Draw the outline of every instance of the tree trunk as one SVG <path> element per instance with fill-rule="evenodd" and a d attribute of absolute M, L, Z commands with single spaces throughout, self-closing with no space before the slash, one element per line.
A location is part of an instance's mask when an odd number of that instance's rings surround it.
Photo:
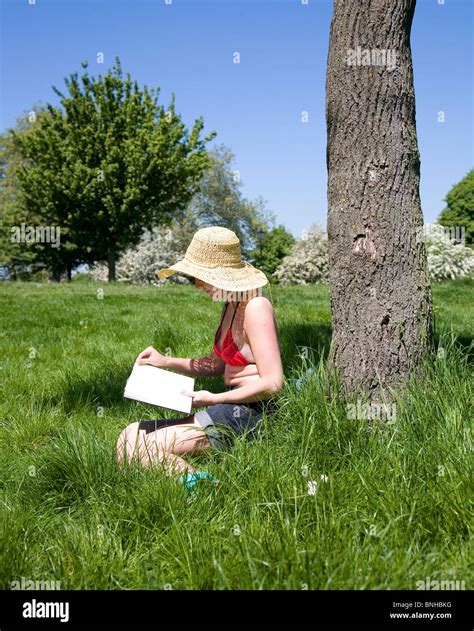
<path fill-rule="evenodd" d="M 328 225 L 331 303 L 333 331 L 330 359 L 339 372 L 346 393 L 362 389 L 377 399 L 383 387 L 400 385 L 410 370 L 421 371 L 423 357 L 432 353 L 432 306 L 425 247 L 422 238 L 423 220 L 419 195 L 420 162 L 417 141 L 410 36 L 415 0 L 335 0 L 330 36 L 326 90 L 328 193 Z"/>
<path fill-rule="evenodd" d="M 116 270 L 115 265 L 116 261 L 115 250 L 112 245 L 108 251 L 108 281 L 111 282 L 116 280 Z"/>
<path fill-rule="evenodd" d="M 51 275 L 50 277 L 53 282 L 58 282 L 58 284 L 61 280 L 61 270 L 54 262 L 51 268 Z"/>
<path fill-rule="evenodd" d="M 67 278 L 68 282 L 70 282 L 72 278 L 72 265 L 68 260 L 67 265 Z"/>

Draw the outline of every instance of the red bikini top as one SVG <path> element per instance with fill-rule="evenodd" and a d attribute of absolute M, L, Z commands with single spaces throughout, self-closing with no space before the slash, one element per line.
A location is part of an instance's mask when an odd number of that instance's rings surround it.
<path fill-rule="evenodd" d="M 221 351 L 218 350 L 217 343 L 221 330 L 223 320 L 229 303 L 226 304 L 226 305 L 224 314 L 214 339 L 214 344 L 213 351 L 218 356 L 226 363 L 233 366 L 243 366 L 251 364 L 244 355 L 240 352 L 233 339 L 232 334 L 232 325 L 237 309 L 237 305 L 235 308 L 231 323 L 224 338 Z"/>

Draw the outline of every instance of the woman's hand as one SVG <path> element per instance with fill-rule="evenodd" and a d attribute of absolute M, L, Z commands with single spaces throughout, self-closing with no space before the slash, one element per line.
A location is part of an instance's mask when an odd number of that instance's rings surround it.
<path fill-rule="evenodd" d="M 217 395 L 208 391 L 203 390 L 199 391 L 191 391 L 183 390 L 182 393 L 193 398 L 192 406 L 193 408 L 197 407 L 208 406 L 213 405 L 217 403 L 216 398 Z"/>
<path fill-rule="evenodd" d="M 148 347 L 137 356 L 136 363 L 141 365 L 146 364 L 152 365 L 156 367 L 161 368 L 165 367 L 166 363 L 167 356 L 160 353 L 153 347 Z"/>

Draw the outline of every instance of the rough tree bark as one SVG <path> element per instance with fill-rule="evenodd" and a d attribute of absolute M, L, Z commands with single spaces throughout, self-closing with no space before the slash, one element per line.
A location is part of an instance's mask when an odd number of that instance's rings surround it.
<path fill-rule="evenodd" d="M 410 34 L 416 0 L 335 0 L 331 26 L 326 85 L 327 157 L 328 177 L 328 225 L 331 303 L 333 331 L 330 359 L 339 372 L 346 393 L 362 389 L 374 399 L 379 398 L 381 389 L 401 384 L 411 369 L 420 372 L 423 357 L 432 353 L 432 306 L 425 248 L 422 236 L 423 221 L 419 193 L 420 162 L 417 142 Z"/>

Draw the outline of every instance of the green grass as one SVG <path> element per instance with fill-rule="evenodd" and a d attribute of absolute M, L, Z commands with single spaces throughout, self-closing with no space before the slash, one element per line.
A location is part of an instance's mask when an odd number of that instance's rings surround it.
<path fill-rule="evenodd" d="M 416 589 L 417 580 L 463 580 L 467 589 L 472 588 L 469 467 L 472 450 L 472 383 L 471 378 L 473 282 L 458 282 L 434 287 L 437 342 L 446 352 L 429 367 L 425 382 L 411 383 L 397 402 L 397 420 L 392 424 L 377 423 L 369 433 L 366 420 L 348 420 L 345 403 L 330 382 L 324 366 L 331 334 L 328 289 L 320 286 L 273 288 L 287 383 L 277 415 L 268 421 L 255 442 L 238 442 L 230 451 L 205 455 L 189 460 L 222 480 L 220 488 L 200 487 L 195 500 L 188 503 L 181 485 L 157 471 L 132 467 L 121 470 L 116 464 L 115 445 L 120 431 L 133 420 L 153 417 L 153 408 L 123 400 L 123 384 L 138 353 L 149 344 L 180 357 L 198 356 L 210 352 L 221 306 L 190 287 L 140 288 L 81 282 L 68 285 L 2 284 L 0 290 L 2 324 L 1 501 L 1 588 L 9 588 L 12 580 L 56 580 L 66 589 L 281 589 Z M 222 378 L 198 380 L 195 387 L 221 391 Z M 294 381 L 310 365 L 317 373 L 298 391 Z M 308 481 L 318 482 L 314 496 L 308 493 Z M 303 346 L 310 347 L 309 360 L 300 358 Z M 103 289 L 105 298 L 99 300 L 96 290 Z"/>

